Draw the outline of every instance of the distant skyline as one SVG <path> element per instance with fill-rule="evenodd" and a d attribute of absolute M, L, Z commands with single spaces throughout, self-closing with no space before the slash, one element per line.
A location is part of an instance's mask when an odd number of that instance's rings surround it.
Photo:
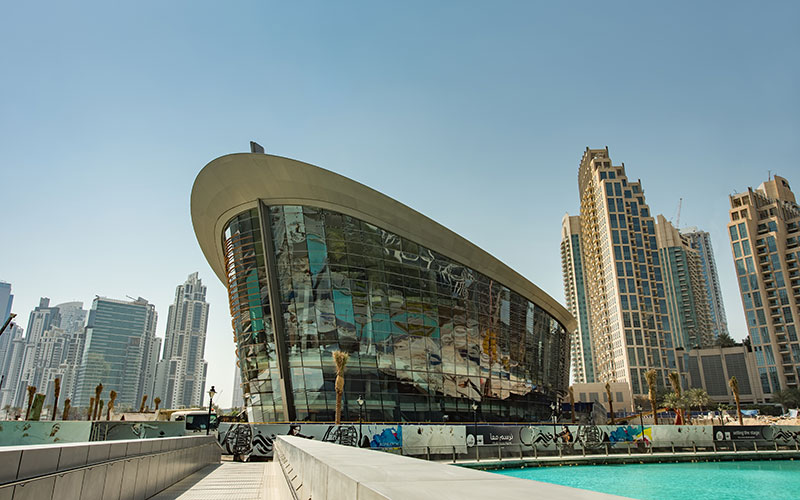
<path fill-rule="evenodd" d="M 793 62 L 800 49 L 800 3 L 783 1 L 757 5 L 745 2 L 655 4 L 571 2 L 566 4 L 455 2 L 384 4 L 367 2 L 241 3 L 236 7 L 203 1 L 112 5 L 101 2 L 39 5 L 16 3 L 7 5 L 0 37 L 6 78 L 0 79 L 0 183 L 3 188 L 0 279 L 11 283 L 17 322 L 27 330 L 28 315 L 45 295 L 55 304 L 79 300 L 89 307 L 95 294 L 119 299 L 142 296 L 155 305 L 160 316 L 156 334 L 163 338 L 176 284 L 196 271 L 208 289 L 207 389 L 214 384 L 223 407 L 230 403 L 235 351 L 225 288 L 207 265 L 195 238 L 189 214 L 189 194 L 196 174 L 217 156 L 246 150 L 253 139 L 272 153 L 319 165 L 381 191 L 469 239 L 564 303 L 559 250 L 561 217 L 578 212 L 577 166 L 585 147 L 608 147 L 615 162 L 624 162 L 629 177 L 641 180 L 651 210 L 673 220 L 682 197 L 681 227 L 694 226 L 711 233 L 731 335 L 739 341 L 745 336 L 744 319 L 727 236 L 728 195 L 766 181 L 769 172 L 785 176 L 798 192 L 800 170 L 795 166 L 800 137 L 800 70 Z"/>

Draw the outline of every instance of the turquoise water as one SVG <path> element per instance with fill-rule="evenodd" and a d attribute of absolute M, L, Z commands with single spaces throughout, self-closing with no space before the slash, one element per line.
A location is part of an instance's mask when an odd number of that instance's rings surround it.
<path fill-rule="evenodd" d="M 618 495 L 641 500 L 669 500 L 673 499 L 704 500 L 800 499 L 800 461 L 775 461 L 717 462 L 654 464 L 559 466 L 537 467 L 492 471 L 500 474 L 569 486 Z"/>

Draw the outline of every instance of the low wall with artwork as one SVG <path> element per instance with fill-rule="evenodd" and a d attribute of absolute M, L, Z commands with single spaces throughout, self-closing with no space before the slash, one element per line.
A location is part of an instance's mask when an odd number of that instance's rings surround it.
<path fill-rule="evenodd" d="M 720 442 L 754 442 L 764 445 L 796 446 L 800 440 L 800 426 L 744 426 L 604 425 L 575 425 L 567 424 L 527 426 L 523 425 L 500 425 L 374 424 L 343 424 L 339 426 L 313 423 L 274 424 L 222 423 L 219 428 L 219 440 L 224 453 L 241 457 L 272 457 L 274 440 L 280 435 L 289 435 L 357 447 L 377 449 L 411 456 L 460 455 L 471 452 L 476 448 L 502 449 L 511 454 L 535 451 L 550 452 L 562 451 L 593 452 L 645 444 L 654 448 L 689 447 L 711 447 Z"/>
<path fill-rule="evenodd" d="M 101 421 L 0 421 L 0 446 L 13 446 L 102 441 L 177 437 L 186 435 L 184 422 L 167 422 L 149 421 L 145 422 Z"/>

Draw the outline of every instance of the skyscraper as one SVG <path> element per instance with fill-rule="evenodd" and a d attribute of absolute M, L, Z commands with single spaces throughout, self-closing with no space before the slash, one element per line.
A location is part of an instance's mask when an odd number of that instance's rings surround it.
<path fill-rule="evenodd" d="M 153 367 L 156 360 L 149 357 L 153 350 L 152 345 L 160 340 L 155 337 L 157 314 L 154 306 L 141 297 L 132 301 L 125 301 L 101 297 L 97 297 L 93 302 L 86 328 L 85 346 L 78 375 L 74 406 L 88 406 L 96 385 L 102 382 L 105 396 L 112 389 L 118 393 L 116 404 L 117 408 L 138 408 L 142 395 L 151 393 L 148 387 L 152 388 L 154 371 Z"/>
<path fill-rule="evenodd" d="M 624 165 L 612 165 L 608 149 L 586 149 L 580 162 L 578 176 L 580 200 L 580 244 L 595 381 L 629 382 L 635 395 L 648 393 L 644 373 L 652 368 L 657 370 L 659 384 L 667 384 L 666 374 L 677 369 L 675 352 L 668 315 L 661 262 L 656 241 L 654 220 L 646 203 L 641 183 L 628 181 Z"/>
<path fill-rule="evenodd" d="M 692 248 L 698 251 L 707 301 L 709 306 L 711 326 L 714 339 L 722 335 L 729 335 L 726 314 L 722 298 L 721 289 L 713 250 L 709 233 L 694 227 L 689 227 L 680 230 L 682 235 L 690 239 Z"/>
<path fill-rule="evenodd" d="M 561 246 L 562 268 L 567 308 L 578 321 L 578 327 L 572 334 L 570 343 L 572 376 L 576 383 L 591 383 L 595 382 L 590 333 L 581 250 L 580 239 L 580 217 L 565 215 L 562 221 L 562 239 Z"/>
<path fill-rule="evenodd" d="M 747 192 L 730 195 L 730 220 L 728 227 L 743 306 L 763 392 L 767 395 L 773 394 L 784 388 L 797 388 L 800 377 L 800 343 L 797 334 L 800 319 L 800 209 L 786 179 L 775 175 L 756 189 L 748 187 Z"/>
<path fill-rule="evenodd" d="M 699 252 L 691 246 L 691 240 L 683 235 L 662 215 L 657 215 L 656 238 L 662 265 L 667 305 L 672 327 L 673 345 L 686 351 L 693 348 L 710 346 L 714 339 L 710 318 L 711 314 L 706 295 L 705 281 Z M 687 371 L 684 366 L 681 371 Z"/>
<path fill-rule="evenodd" d="M 27 396 L 26 390 L 27 386 L 35 386 L 40 393 L 45 391 L 42 382 L 45 369 L 45 364 L 41 362 L 43 344 L 39 341 L 52 327 L 58 327 L 60 323 L 60 314 L 58 308 L 50 306 L 50 298 L 42 297 L 38 306 L 30 313 L 25 341 L 24 354 L 22 355 L 20 371 L 16 385 L 15 406 L 21 406 L 25 403 Z"/>
<path fill-rule="evenodd" d="M 0 329 L 10 315 L 13 301 L 13 295 L 11 292 L 11 284 L 4 282 L 0 282 Z M 0 369 L 4 368 L 6 362 L 4 358 L 9 354 L 13 338 L 16 331 L 16 326 L 11 322 L 5 332 L 0 335 Z M 0 377 L 4 376 L 8 377 L 8 372 L 3 369 L 0 373 Z M 6 387 L 5 381 L 0 386 L 0 391 Z"/>
<path fill-rule="evenodd" d="M 205 300 L 206 289 L 196 272 L 188 276 L 187 280 L 176 288 L 175 300 L 169 310 L 165 337 L 163 358 L 159 363 L 157 387 L 164 408 L 200 407 L 202 401 L 206 378 L 207 362 L 203 359 L 206 336 L 209 305 Z"/>

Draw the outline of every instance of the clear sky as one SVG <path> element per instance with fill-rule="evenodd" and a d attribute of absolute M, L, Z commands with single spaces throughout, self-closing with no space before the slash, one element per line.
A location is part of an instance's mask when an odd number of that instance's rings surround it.
<path fill-rule="evenodd" d="M 729 194 L 766 181 L 769 171 L 786 176 L 800 196 L 800 169 L 795 158 L 800 145 L 800 3 L 796 2 L 340 2 L 169 2 L 6 2 L 0 22 L 0 174 L 3 243 L 0 247 L 0 279 L 11 282 L 21 326 L 41 295 L 58 302 L 82 300 L 88 309 L 95 294 L 118 298 L 143 296 L 157 305 L 161 336 L 176 286 L 196 270 L 208 286 L 211 306 L 207 348 L 208 385 L 215 385 L 223 404 L 230 403 L 235 353 L 225 290 L 202 256 L 191 226 L 188 197 L 196 174 L 212 158 L 246 150 L 253 139 L 273 153 L 319 165 L 384 192 L 478 244 L 563 302 L 559 247 L 560 220 L 565 212 L 578 213 L 577 166 L 584 147 L 609 147 L 614 163 L 624 162 L 630 178 L 641 178 L 651 210 L 673 218 L 682 197 L 681 226 L 697 226 L 712 233 L 732 337 L 742 339 L 746 331 L 726 233 Z"/>

